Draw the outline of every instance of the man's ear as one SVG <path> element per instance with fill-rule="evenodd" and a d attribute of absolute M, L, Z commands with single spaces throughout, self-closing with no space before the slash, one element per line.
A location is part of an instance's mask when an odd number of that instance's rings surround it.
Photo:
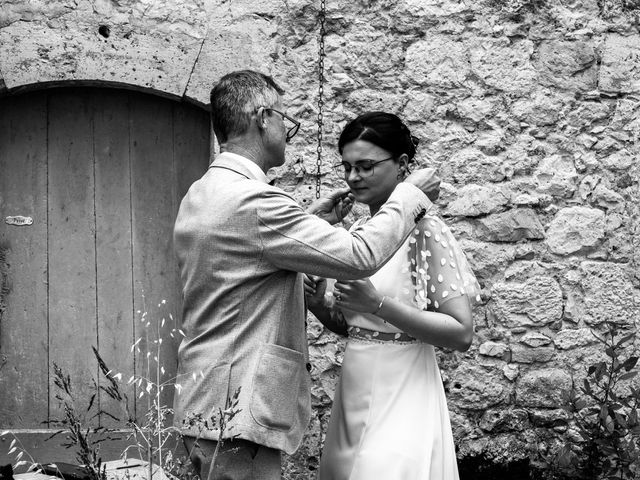
<path fill-rule="evenodd" d="M 264 107 L 260 107 L 257 111 L 255 115 L 255 121 L 257 126 L 260 131 L 265 130 L 267 127 L 267 123 L 265 117 L 265 109 Z"/>

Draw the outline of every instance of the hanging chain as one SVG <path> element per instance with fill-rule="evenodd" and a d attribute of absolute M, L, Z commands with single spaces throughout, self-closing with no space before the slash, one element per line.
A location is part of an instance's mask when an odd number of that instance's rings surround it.
<path fill-rule="evenodd" d="M 317 132 L 317 161 L 316 184 L 316 198 L 320 198 L 321 173 L 322 157 L 323 125 L 324 89 L 323 91 L 324 79 L 325 38 L 326 32 L 325 28 L 326 14 L 326 5 L 325 0 L 320 0 L 321 4 L 320 9 L 320 24 L 319 47 L 318 72 L 318 95 Z"/>

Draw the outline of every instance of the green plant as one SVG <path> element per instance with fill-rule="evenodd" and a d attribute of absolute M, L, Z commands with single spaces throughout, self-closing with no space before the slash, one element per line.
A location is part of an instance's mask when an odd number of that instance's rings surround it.
<path fill-rule="evenodd" d="M 638 373 L 635 368 L 638 361 L 638 356 L 625 354 L 635 338 L 635 332 L 620 337 L 617 326 L 609 322 L 607 331 L 601 336 L 593 334 L 602 345 L 607 358 L 589 366 L 581 387 L 572 389 L 570 396 L 570 406 L 574 414 L 574 421 L 579 440 L 565 444 L 556 455 L 554 462 L 562 471 L 572 470 L 585 479 L 635 479 L 640 471 L 640 423 L 638 408 L 640 401 L 640 390 L 631 381 Z"/>

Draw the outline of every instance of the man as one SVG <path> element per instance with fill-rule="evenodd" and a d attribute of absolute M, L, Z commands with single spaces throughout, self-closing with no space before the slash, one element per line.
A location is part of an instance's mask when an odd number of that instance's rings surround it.
<path fill-rule="evenodd" d="M 432 171 L 420 170 L 410 175 L 372 219 L 351 233 L 329 225 L 337 222 L 346 190 L 314 204 L 309 215 L 283 190 L 268 184 L 265 172 L 284 163 L 285 146 L 300 124 L 283 113 L 282 91 L 270 77 L 251 71 L 240 71 L 225 75 L 211 91 L 211 112 L 214 131 L 222 151 L 201 179 L 192 185 L 181 204 L 175 225 L 174 242 L 183 284 L 183 328 L 186 333 L 178 353 L 181 392 L 175 398 L 175 421 L 186 436 L 185 442 L 203 479 L 280 479 L 280 450 L 292 454 L 299 446 L 310 416 L 310 405 L 303 280 L 300 272 L 334 278 L 353 279 L 370 276 L 390 258 L 432 205 L 423 191 L 437 196 L 439 182 Z M 218 445 L 220 428 L 205 428 L 184 420 L 199 414 L 208 419 L 240 388 L 237 412 L 223 434 L 225 441 Z M 210 464 L 217 445 L 219 449 L 212 469 Z M 293 121 L 288 129 L 284 121 Z"/>

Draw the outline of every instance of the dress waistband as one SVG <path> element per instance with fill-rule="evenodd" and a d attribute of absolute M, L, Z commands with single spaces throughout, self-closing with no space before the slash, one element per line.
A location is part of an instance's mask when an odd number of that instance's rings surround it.
<path fill-rule="evenodd" d="M 353 339 L 380 342 L 405 343 L 420 343 L 419 340 L 404 332 L 380 332 L 360 327 L 350 326 L 347 329 L 348 336 Z"/>

